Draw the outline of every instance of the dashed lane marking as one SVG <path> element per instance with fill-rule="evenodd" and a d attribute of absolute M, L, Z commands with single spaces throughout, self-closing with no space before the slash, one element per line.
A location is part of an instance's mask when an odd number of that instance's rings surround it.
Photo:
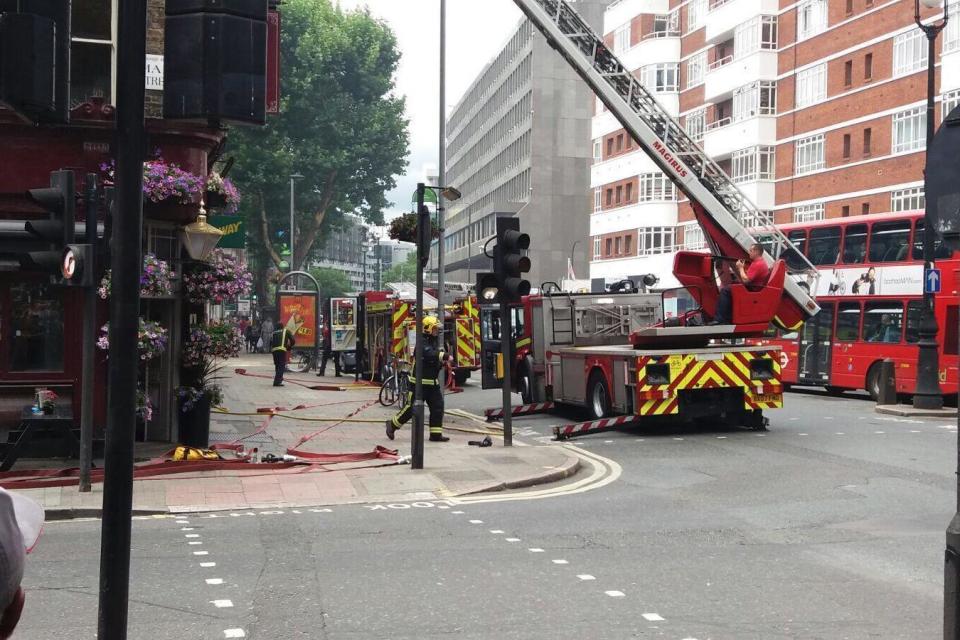
<path fill-rule="evenodd" d="M 224 581 L 222 580 L 224 579 L 216 578 L 207 578 L 209 579 L 205 579 L 206 584 L 211 585 L 222 585 Z"/>
<path fill-rule="evenodd" d="M 505 538 L 505 541 L 513 543 L 520 542 L 520 538 L 512 537 L 508 538 Z"/>
<path fill-rule="evenodd" d="M 588 574 L 587 574 L 580 574 L 576 577 L 582 581 L 592 581 L 597 579 L 592 575 Z"/>
<path fill-rule="evenodd" d="M 202 542 L 200 541 L 190 541 L 189 540 L 188 545 L 195 546 L 202 545 Z"/>
<path fill-rule="evenodd" d="M 238 629 L 228 629 L 224 630 L 224 638 L 227 639 L 243 638 L 247 636 L 246 635 L 243 629 L 236 628 Z"/>
<path fill-rule="evenodd" d="M 187 539 L 194 538 L 198 538 L 201 536 L 198 534 L 185 534 L 185 538 L 189 538 Z"/>
<path fill-rule="evenodd" d="M 645 620 L 652 622 L 664 621 L 664 618 L 658 614 L 654 613 L 643 613 L 642 616 Z"/>
<path fill-rule="evenodd" d="M 216 563 L 214 562 L 203 562 L 199 563 L 199 566 L 203 568 L 209 568 L 216 567 Z"/>
<path fill-rule="evenodd" d="M 217 608 L 231 608 L 234 606 L 231 600 L 227 599 L 220 600 L 213 600 L 209 602 Z"/>
<path fill-rule="evenodd" d="M 532 553 L 543 553 L 544 551 L 544 549 L 540 548 L 529 548 L 528 551 Z"/>
<path fill-rule="evenodd" d="M 194 550 L 193 555 L 198 556 L 204 556 L 209 555 L 209 551 L 195 551 Z"/>
<path fill-rule="evenodd" d="M 565 565 L 570 563 L 566 559 L 562 559 L 553 559 L 551 563 L 559 565 Z"/>
<path fill-rule="evenodd" d="M 608 590 L 604 592 L 605 594 L 611 597 L 625 597 L 625 593 L 621 591 L 617 590 Z"/>
<path fill-rule="evenodd" d="M 475 519 L 474 520 L 470 520 L 468 521 L 472 524 L 483 524 L 483 522 L 484 521 Z"/>
<path fill-rule="evenodd" d="M 499 534 L 503 534 L 505 533 L 504 530 L 497 529 L 493 529 L 489 531 L 491 532 L 489 533 L 497 535 Z"/>

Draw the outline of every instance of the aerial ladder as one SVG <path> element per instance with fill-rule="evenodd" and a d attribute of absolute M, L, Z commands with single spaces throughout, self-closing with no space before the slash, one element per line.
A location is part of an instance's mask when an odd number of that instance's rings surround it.
<path fill-rule="evenodd" d="M 566 0 L 513 0 L 543 34 L 549 43 L 577 72 L 638 144 L 689 199 L 713 256 L 678 251 L 673 272 L 705 310 L 712 313 L 716 303 L 716 287 L 710 262 L 714 257 L 743 258 L 754 243 L 760 242 L 765 248 L 764 258 L 770 266 L 784 259 L 788 275 L 783 281 L 783 292 L 771 320 L 783 329 L 793 330 L 820 310 L 813 296 L 817 290 L 818 271 L 774 225 L 762 223 L 764 216 L 737 187 L 721 168 L 716 164 L 614 55 L 601 39 Z"/>

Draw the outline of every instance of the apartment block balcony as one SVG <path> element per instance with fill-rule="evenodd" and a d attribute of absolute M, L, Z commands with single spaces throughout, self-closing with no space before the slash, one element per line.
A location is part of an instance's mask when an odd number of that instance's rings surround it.
<path fill-rule="evenodd" d="M 619 56 L 624 65 L 633 73 L 643 66 L 658 63 L 679 63 L 681 55 L 680 31 L 661 31 L 647 34 L 640 42 Z"/>
<path fill-rule="evenodd" d="M 773 211 L 775 208 L 775 182 L 772 180 L 754 180 L 745 182 L 737 182 L 736 185 L 756 207 L 761 211 Z"/>
<path fill-rule="evenodd" d="M 702 144 L 704 151 L 711 157 L 715 159 L 728 157 L 735 151 L 749 147 L 764 146 L 774 146 L 776 142 L 776 116 L 766 115 L 747 118 L 733 123 L 729 117 L 707 125 Z"/>
<path fill-rule="evenodd" d="M 779 3 L 775 0 L 713 0 L 705 20 L 705 37 L 707 43 L 716 43 L 728 39 L 734 32 L 737 26 L 756 16 L 763 15 L 777 15 L 779 11 Z"/>
<path fill-rule="evenodd" d="M 764 80 L 776 80 L 778 71 L 777 66 L 777 52 L 770 50 L 760 50 L 742 57 L 727 56 L 712 63 L 706 72 L 704 87 L 704 102 L 717 102 L 732 95 L 734 89 L 755 81 Z"/>
<path fill-rule="evenodd" d="M 960 88 L 960 48 L 956 48 L 951 51 L 943 54 L 940 67 L 941 73 L 940 92 L 945 93 Z M 953 16 L 951 11 L 950 20 L 959 19 Z"/>
<path fill-rule="evenodd" d="M 644 227 L 672 227 L 677 224 L 678 208 L 676 202 L 670 201 L 655 201 L 640 203 L 594 213 L 590 218 L 590 236 L 600 235 Z"/>
<path fill-rule="evenodd" d="M 594 163 L 591 168 L 591 188 L 597 188 L 604 185 L 625 180 L 643 173 L 653 173 L 661 170 L 648 155 L 635 145 L 633 152 L 615 157 L 602 162 Z"/>
<path fill-rule="evenodd" d="M 667 13 L 669 9 L 669 0 L 616 0 L 608 5 L 604 15 L 604 33 L 608 33 L 623 25 L 642 13 Z"/>

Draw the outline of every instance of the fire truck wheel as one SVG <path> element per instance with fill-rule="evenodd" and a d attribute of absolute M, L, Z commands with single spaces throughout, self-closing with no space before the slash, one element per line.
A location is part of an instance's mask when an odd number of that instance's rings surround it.
<path fill-rule="evenodd" d="M 531 404 L 535 401 L 534 397 L 532 375 L 529 366 L 525 365 L 521 367 L 518 384 L 523 404 Z"/>
<path fill-rule="evenodd" d="M 454 371 L 454 378 L 457 386 L 463 386 L 466 381 L 471 377 L 471 371 L 464 369 L 458 369 Z"/>
<path fill-rule="evenodd" d="M 589 379 L 587 397 L 587 408 L 592 419 L 599 419 L 607 416 L 610 411 L 610 397 L 606 382 L 601 372 L 594 370 Z"/>

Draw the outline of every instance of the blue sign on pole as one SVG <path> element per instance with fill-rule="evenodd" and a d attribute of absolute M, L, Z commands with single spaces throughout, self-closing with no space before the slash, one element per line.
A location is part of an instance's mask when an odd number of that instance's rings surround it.
<path fill-rule="evenodd" d="M 925 269 L 924 280 L 924 292 L 928 294 L 938 294 L 941 290 L 941 274 L 940 269 L 934 268 Z"/>

